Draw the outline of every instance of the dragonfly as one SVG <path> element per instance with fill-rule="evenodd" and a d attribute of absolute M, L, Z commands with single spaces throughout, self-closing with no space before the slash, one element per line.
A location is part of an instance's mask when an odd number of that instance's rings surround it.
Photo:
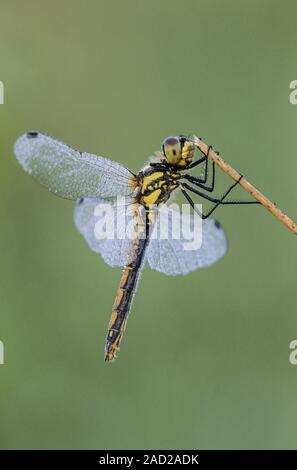
<path fill-rule="evenodd" d="M 221 224 L 209 216 L 221 205 L 244 204 L 254 204 L 258 201 L 233 201 L 226 198 L 239 182 L 241 177 L 230 186 L 221 197 L 215 198 L 213 194 L 215 187 L 215 164 L 209 165 L 208 151 L 196 157 L 195 146 L 192 138 L 182 135 L 166 137 L 156 155 L 138 173 L 134 173 L 119 163 L 103 157 L 75 150 L 66 144 L 38 131 L 29 131 L 17 139 L 14 149 L 15 155 L 24 170 L 42 185 L 58 196 L 76 201 L 74 218 L 76 226 L 92 250 L 100 255 L 107 264 L 113 267 L 118 266 L 123 268 L 119 286 L 113 306 L 105 343 L 105 360 L 109 362 L 114 360 L 117 356 L 141 271 L 146 261 L 151 268 L 167 275 L 185 275 L 198 269 L 210 266 L 224 256 L 227 250 L 226 236 Z M 179 190 L 192 209 L 187 215 L 187 219 L 191 226 L 195 211 L 201 219 L 202 229 L 202 242 L 199 249 L 184 250 L 184 238 L 149 237 L 152 227 L 156 225 L 161 213 L 167 215 L 169 229 L 174 232 L 176 220 L 167 204 L 172 195 Z M 94 228 L 96 224 L 96 208 L 100 203 L 114 210 L 118 196 L 125 197 L 124 208 L 131 207 L 130 216 L 133 222 L 134 237 L 123 236 L 111 238 L 100 238 L 96 236 Z M 198 210 L 193 198 L 197 196 L 212 202 L 211 207 L 205 212 Z M 106 220 L 110 225 L 117 222 L 118 212 L 112 210 Z M 193 170 L 197 167 L 202 170 L 199 176 L 195 176 Z"/>

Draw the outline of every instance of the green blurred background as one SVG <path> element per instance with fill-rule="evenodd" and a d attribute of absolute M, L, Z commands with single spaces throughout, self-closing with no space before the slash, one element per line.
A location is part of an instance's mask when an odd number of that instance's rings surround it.
<path fill-rule="evenodd" d="M 141 280 L 118 360 L 110 365 L 103 362 L 103 348 L 107 325 L 121 271 L 109 267 L 91 251 L 73 225 L 73 203 L 54 197 L 25 174 L 14 158 L 12 149 L 15 139 L 26 130 L 39 129 L 80 149 L 116 159 L 137 172 L 167 134 L 196 133 L 221 151 L 223 157 L 296 220 L 297 216 L 296 174 L 297 170 L 297 107 L 289 103 L 289 83 L 297 77 L 296 1 L 265 0 L 107 1 L 1 1 L 0 78 L 5 84 L 5 104 L 0 106 L 1 202 L 0 261 L 0 338 L 5 344 L 5 365 L 0 366 L 0 448 L 188 449 L 297 448 L 297 367 L 289 363 L 289 342 L 297 337 L 296 286 L 297 238 L 260 206 L 219 208 L 216 215 L 227 231 L 230 246 L 228 255 L 211 268 L 182 277 L 169 277 L 145 268 Z M 222 178 L 220 188 L 228 183 Z"/>

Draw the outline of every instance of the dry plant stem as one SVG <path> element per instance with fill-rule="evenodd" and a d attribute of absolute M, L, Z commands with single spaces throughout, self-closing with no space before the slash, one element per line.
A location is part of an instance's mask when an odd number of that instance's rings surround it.
<path fill-rule="evenodd" d="M 239 183 L 248 193 L 258 201 L 272 214 L 285 225 L 294 233 L 297 234 L 297 224 L 280 210 L 276 207 L 277 206 L 261 193 L 251 184 L 243 177 L 242 177 Z M 208 145 L 202 141 L 202 140 L 195 136 L 194 139 L 194 143 L 196 146 L 202 153 L 206 154 L 208 153 L 208 157 L 212 159 L 226 174 L 236 181 L 242 176 L 221 158 L 217 153 L 210 148 L 208 152 L 208 146 Z"/>

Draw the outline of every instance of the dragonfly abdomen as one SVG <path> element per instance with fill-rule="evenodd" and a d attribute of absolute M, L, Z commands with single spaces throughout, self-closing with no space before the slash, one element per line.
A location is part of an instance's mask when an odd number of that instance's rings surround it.
<path fill-rule="evenodd" d="M 149 227 L 149 221 L 147 221 L 144 228 L 146 232 L 146 236 L 143 239 L 140 235 L 134 242 L 133 247 L 133 260 L 129 264 L 125 266 L 121 277 L 119 287 L 114 304 L 108 329 L 105 346 L 105 361 L 111 361 L 116 358 L 116 357 L 125 328 L 139 276 L 143 263 L 145 251 L 148 239 L 147 235 Z"/>

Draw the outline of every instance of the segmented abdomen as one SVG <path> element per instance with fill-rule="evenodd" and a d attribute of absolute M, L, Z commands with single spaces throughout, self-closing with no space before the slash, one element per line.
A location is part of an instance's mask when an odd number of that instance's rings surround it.
<path fill-rule="evenodd" d="M 119 287 L 114 304 L 108 329 L 105 346 L 105 361 L 112 361 L 116 356 L 125 328 L 133 297 L 139 276 L 143 263 L 145 251 L 148 239 L 147 235 L 148 231 L 148 221 L 144 228 L 146 235 L 144 238 L 136 238 L 133 245 L 131 256 L 132 262 L 125 266 L 121 278 Z"/>

